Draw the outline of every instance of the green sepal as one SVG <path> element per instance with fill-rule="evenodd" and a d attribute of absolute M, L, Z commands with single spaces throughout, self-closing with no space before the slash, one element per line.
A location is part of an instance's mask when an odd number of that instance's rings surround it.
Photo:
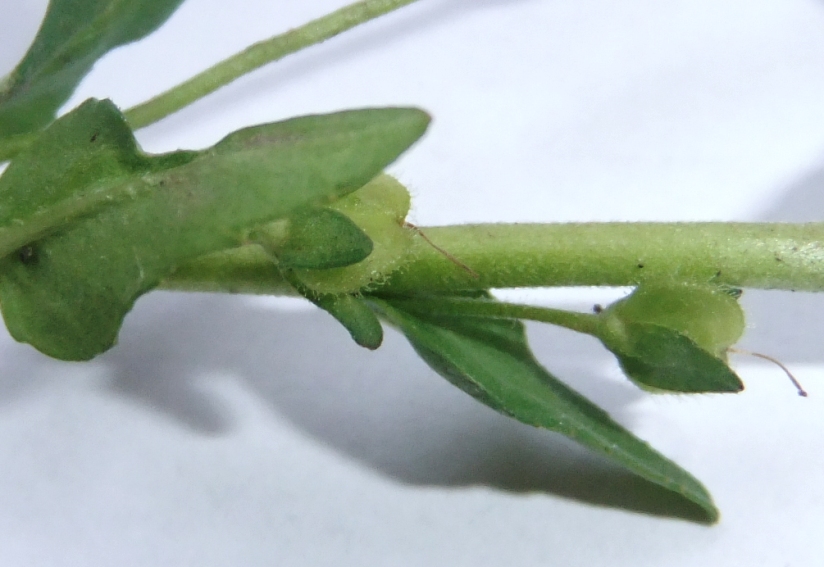
<path fill-rule="evenodd" d="M 740 379 L 729 367 L 726 362 L 703 349 L 683 333 L 662 326 L 649 323 L 620 322 L 601 336 L 602 343 L 617 357 L 623 370 L 631 380 L 644 389 L 655 392 L 705 393 L 738 393 L 744 388 Z"/>
<path fill-rule="evenodd" d="M 383 339 L 383 331 L 380 321 L 372 310 L 363 299 L 353 295 L 336 295 L 327 294 L 318 296 L 311 301 L 326 311 L 344 326 L 358 345 L 371 350 L 375 350 L 381 346 Z"/>
<path fill-rule="evenodd" d="M 373 251 L 373 244 L 370 238 L 352 221 L 342 213 L 327 208 L 309 207 L 301 210 L 291 215 L 286 219 L 265 226 L 253 232 L 250 238 L 276 257 L 279 265 L 284 268 L 324 269 L 337 268 L 357 263 L 365 259 Z"/>
<path fill-rule="evenodd" d="M 295 271 L 296 277 L 308 288 L 319 294 L 330 294 L 334 295 L 358 293 L 376 288 L 386 280 L 392 272 L 404 264 L 414 243 L 414 232 L 405 225 L 405 219 L 410 207 L 410 196 L 408 190 L 390 175 L 382 174 L 351 194 L 335 202 L 329 207 L 351 219 L 370 239 L 375 247 L 364 260 L 344 267 L 320 270 L 300 269 Z"/>
<path fill-rule="evenodd" d="M 376 315 L 364 300 L 356 295 L 348 294 L 320 294 L 302 284 L 291 269 L 285 269 L 280 271 L 285 280 L 289 282 L 299 294 L 334 317 L 350 334 L 352 338 L 358 345 L 371 350 L 379 348 L 383 340 L 383 329 Z"/>
<path fill-rule="evenodd" d="M 624 466 L 635 474 L 682 496 L 699 507 L 711 522 L 717 521 L 718 513 L 708 492 L 694 477 L 657 452 L 612 420 L 608 414 L 555 378 L 536 361 L 529 348 L 522 323 L 514 320 L 434 315 L 437 309 L 427 309 L 426 300 L 420 299 L 421 304 L 409 310 L 401 309 L 388 298 L 369 298 L 370 302 L 388 322 L 398 328 L 408 339 L 418 354 L 437 372 L 456 386 L 490 407 L 527 424 L 558 432 Z"/>

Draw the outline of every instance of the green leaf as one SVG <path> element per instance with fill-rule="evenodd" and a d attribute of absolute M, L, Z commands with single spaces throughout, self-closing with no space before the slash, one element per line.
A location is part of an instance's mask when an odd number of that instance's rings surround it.
<path fill-rule="evenodd" d="M 602 323 L 599 327 L 599 337 L 607 348 L 615 354 L 627 375 L 640 386 L 656 391 L 697 392 L 740 392 L 744 385 L 726 363 L 726 350 L 739 339 L 744 330 L 744 316 L 736 299 L 722 288 L 687 284 L 672 284 L 667 286 L 642 285 L 628 297 L 615 303 L 601 314 Z"/>
<path fill-rule="evenodd" d="M 108 101 L 89 100 L 51 125 L 32 147 L 20 154 L 9 166 L 0 179 L 0 257 L 8 254 L 11 249 L 21 246 L 62 228 L 68 221 L 110 204 L 115 200 L 130 199 L 145 185 L 142 175 L 186 164 L 199 155 L 195 152 L 181 152 L 151 157 L 140 152 L 129 128 L 119 111 Z"/>
<path fill-rule="evenodd" d="M 326 208 L 309 207 L 296 212 L 287 219 L 267 225 L 254 232 L 251 238 L 276 257 L 279 265 L 284 268 L 328 269 L 351 265 L 363 260 L 373 251 L 373 242 L 358 226 L 342 213 Z"/>
<path fill-rule="evenodd" d="M 249 230 L 286 216 L 307 205 L 321 205 L 363 186 L 419 137 L 428 125 L 428 115 L 415 109 L 376 109 L 305 117 L 236 131 L 212 148 L 200 152 L 151 157 L 140 153 L 121 114 L 110 102 L 90 101 L 51 125 L 31 148 L 16 158 L 0 180 L 0 247 L 8 254 L 0 263 L 0 305 L 11 335 L 58 359 L 84 360 L 108 349 L 115 341 L 122 320 L 136 299 L 184 262 L 210 252 L 235 247 L 245 242 Z M 20 242 L 20 233 L 32 236 L 21 253 L 9 254 L 9 243 Z"/>
<path fill-rule="evenodd" d="M 397 308 L 390 300 L 371 299 L 383 316 L 404 333 L 420 356 L 436 371 L 461 389 L 498 411 L 528 424 L 556 431 L 614 460 L 640 476 L 679 494 L 700 507 L 711 521 L 717 521 L 718 513 L 707 490 L 692 476 L 617 424 L 602 410 L 549 374 L 534 358 L 527 343 L 523 326 L 519 321 L 426 315 L 427 308 L 425 299 L 411 312 Z"/>
<path fill-rule="evenodd" d="M 615 354 L 628 377 L 641 387 L 653 391 L 692 393 L 736 393 L 744 389 L 740 379 L 728 366 L 725 361 L 700 348 L 695 342 L 680 332 L 656 324 L 627 322 L 612 328 L 611 332 L 602 334 L 601 339 L 605 346 Z"/>
<path fill-rule="evenodd" d="M 50 0 L 44 21 L 32 45 L 23 59 L 0 86 L 0 139 L 41 129 L 53 121 L 55 114 L 98 59 L 115 47 L 140 39 L 158 28 L 177 8 L 184 0 Z"/>

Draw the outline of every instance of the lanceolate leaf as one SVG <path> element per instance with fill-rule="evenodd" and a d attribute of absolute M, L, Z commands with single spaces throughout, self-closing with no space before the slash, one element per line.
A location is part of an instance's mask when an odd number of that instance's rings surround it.
<path fill-rule="evenodd" d="M 140 39 L 155 30 L 176 10 L 183 0 L 50 0 L 46 16 L 32 45 L 24 58 L 0 88 L 0 138 L 41 129 L 53 120 L 56 112 L 99 58 L 115 47 Z"/>
<path fill-rule="evenodd" d="M 534 358 L 527 344 L 523 326 L 519 321 L 494 319 L 427 316 L 425 303 L 411 312 L 396 308 L 390 300 L 373 300 L 383 316 L 405 334 L 415 349 L 432 368 L 454 384 L 492 408 L 528 424 L 556 431 L 618 462 L 639 476 L 680 494 L 703 509 L 710 521 L 716 521 L 718 513 L 706 489 L 693 477 L 617 424 L 602 410 L 549 374 Z"/>
<path fill-rule="evenodd" d="M 428 124 L 428 115 L 415 109 L 378 109 L 306 117 L 240 130 L 204 152 L 153 157 L 140 154 L 120 112 L 109 102 L 89 101 L 50 127 L 27 152 L 17 157 L 0 180 L 0 245 L 23 231 L 36 236 L 20 250 L 0 260 L 0 305 L 12 336 L 62 360 L 88 359 L 112 346 L 122 320 L 137 297 L 153 287 L 182 262 L 213 251 L 234 247 L 243 243 L 250 229 L 286 216 L 301 207 L 329 202 L 364 185 L 421 135 Z M 53 211 L 71 211 L 70 215 L 49 215 Z"/>

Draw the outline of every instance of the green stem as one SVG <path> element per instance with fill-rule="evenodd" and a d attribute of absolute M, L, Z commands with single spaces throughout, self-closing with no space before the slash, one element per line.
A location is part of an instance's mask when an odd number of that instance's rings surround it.
<path fill-rule="evenodd" d="M 475 317 L 531 320 L 556 325 L 579 332 L 599 337 L 601 327 L 600 318 L 596 315 L 550 308 L 509 303 L 483 299 L 456 297 L 435 297 L 430 297 L 411 299 L 391 299 L 392 304 L 413 312 L 419 309 L 425 309 L 427 314 L 450 315 L 465 317 Z"/>
<path fill-rule="evenodd" d="M 683 281 L 767 289 L 824 290 L 824 223 L 795 224 L 749 223 L 584 223 L 578 224 L 513 224 L 470 225 L 424 229 L 430 239 L 480 275 L 476 280 L 435 250 L 419 242 L 412 255 L 414 259 L 392 277 L 385 290 L 395 292 L 515 287 L 560 286 L 632 286 L 644 281 Z"/>
<path fill-rule="evenodd" d="M 269 254 L 257 245 L 250 245 L 206 255 L 181 266 L 159 286 L 163 289 L 181 291 L 262 294 L 299 296 L 296 290 L 285 280 Z"/>
<path fill-rule="evenodd" d="M 376 291 L 395 295 L 426 292 L 436 293 L 474 289 L 557 286 L 634 286 L 643 281 L 711 283 L 750 288 L 824 291 L 824 223 L 797 224 L 745 223 L 601 223 L 596 224 L 498 224 L 423 228 L 429 239 L 476 273 L 472 274 L 421 239 L 416 240 L 406 262 Z M 232 256 L 222 256 L 220 270 L 210 273 L 207 262 L 194 269 L 185 269 L 169 279 L 167 285 L 179 289 L 207 289 L 218 291 L 243 287 L 263 293 L 281 293 L 284 286 L 263 263 L 244 262 L 234 272 Z"/>
<path fill-rule="evenodd" d="M 145 127 L 175 112 L 251 71 L 294 52 L 333 37 L 356 26 L 412 3 L 417 0 L 364 0 L 352 4 L 285 33 L 252 45 L 241 52 L 215 65 L 175 87 L 125 112 L 127 120 L 134 129 Z"/>

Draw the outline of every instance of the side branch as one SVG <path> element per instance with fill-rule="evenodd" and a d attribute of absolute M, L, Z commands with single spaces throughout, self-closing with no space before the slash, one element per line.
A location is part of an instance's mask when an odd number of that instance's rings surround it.
<path fill-rule="evenodd" d="M 125 115 L 132 128 L 139 129 L 155 122 L 175 112 L 259 67 L 307 47 L 329 39 L 359 25 L 409 4 L 417 0 L 361 0 L 285 33 L 257 43 L 215 65 L 186 81 L 146 102 L 125 111 Z"/>

